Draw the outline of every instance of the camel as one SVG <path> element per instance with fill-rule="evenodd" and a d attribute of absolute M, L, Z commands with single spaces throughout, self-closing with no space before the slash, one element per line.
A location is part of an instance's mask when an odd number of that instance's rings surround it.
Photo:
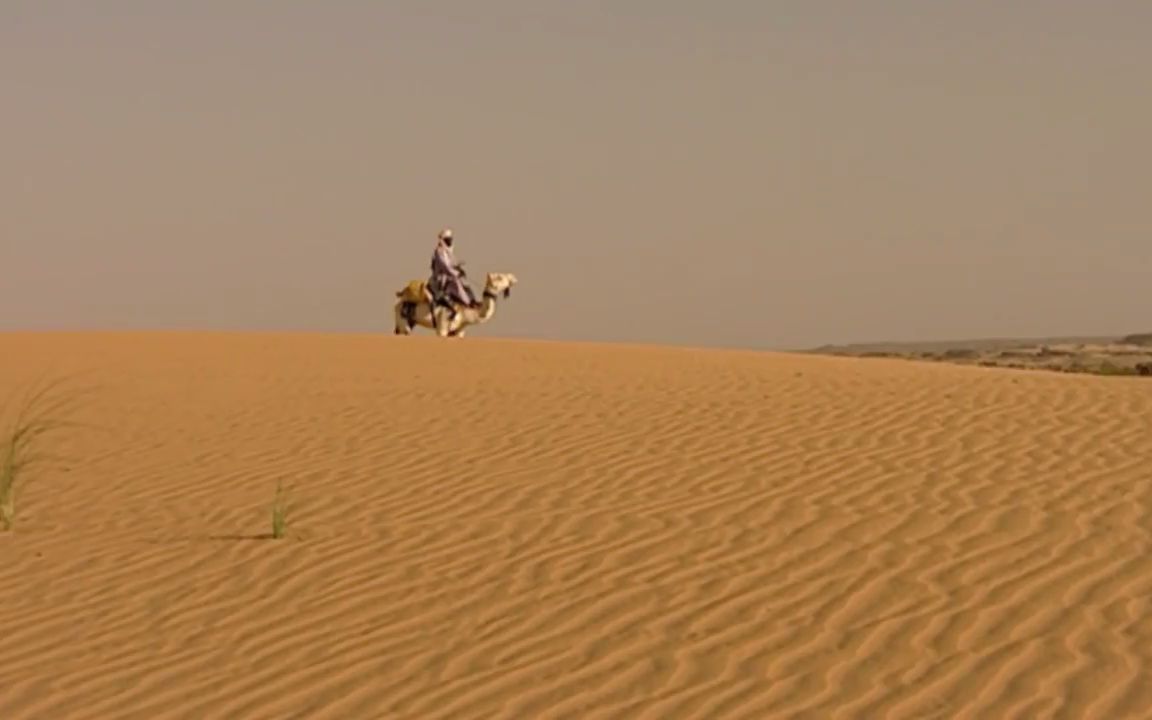
<path fill-rule="evenodd" d="M 463 337 L 468 326 L 486 323 L 494 316 L 498 299 L 510 297 L 511 287 L 517 283 L 516 275 L 509 273 L 487 273 L 481 308 L 477 309 L 459 305 L 454 306 L 455 316 L 449 321 L 449 309 L 441 305 L 432 307 L 431 294 L 425 281 L 413 280 L 404 288 L 396 293 L 397 299 L 394 307 L 395 335 L 409 335 L 417 325 L 434 330 L 439 337 Z"/>

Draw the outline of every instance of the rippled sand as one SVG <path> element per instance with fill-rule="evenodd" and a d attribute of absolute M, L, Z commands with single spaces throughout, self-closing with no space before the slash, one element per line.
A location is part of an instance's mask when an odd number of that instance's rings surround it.
<path fill-rule="evenodd" d="M 0 399 L 43 377 L 67 376 L 91 391 L 74 418 L 92 426 L 62 432 L 50 449 L 64 457 L 29 479 L 15 533 L 0 533 L 0 718 L 133 718 L 509 718 L 910 718 L 1148 718 L 1152 711 L 1152 386 L 1144 379 L 1082 377 L 892 361 L 644 347 L 421 337 L 156 334 L 0 334 Z M 290 537 L 266 539 L 277 481 L 290 487 Z"/>

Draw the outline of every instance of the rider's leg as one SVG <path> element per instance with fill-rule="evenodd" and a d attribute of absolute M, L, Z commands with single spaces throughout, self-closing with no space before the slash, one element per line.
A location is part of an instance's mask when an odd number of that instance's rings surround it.
<path fill-rule="evenodd" d="M 470 307 L 473 305 L 469 289 L 462 279 L 455 277 L 448 294 L 447 303 L 452 312 L 452 318 L 456 317 L 456 303 Z"/>
<path fill-rule="evenodd" d="M 451 278 L 439 279 L 434 275 L 429 281 L 427 288 L 431 296 L 430 307 L 434 327 L 438 328 L 438 317 L 436 311 L 437 306 L 447 308 L 449 315 L 449 323 L 455 316 L 455 309 L 451 297 L 453 293 Z"/>
<path fill-rule="evenodd" d="M 480 303 L 477 298 L 474 289 L 469 285 L 461 281 L 460 286 L 461 286 L 462 302 L 469 307 L 476 308 L 480 306 Z"/>

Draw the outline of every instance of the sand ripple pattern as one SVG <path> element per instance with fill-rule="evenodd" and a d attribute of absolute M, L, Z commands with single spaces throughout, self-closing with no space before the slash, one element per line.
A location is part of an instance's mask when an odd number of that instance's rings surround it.
<path fill-rule="evenodd" d="M 1075 377 L 894 361 L 474 339 L 451 344 L 424 337 L 161 334 L 0 335 L 0 394 L 44 373 L 81 373 L 99 388 L 82 417 L 97 427 L 61 441 L 66 463 L 45 472 L 28 491 L 16 533 L 0 536 L 0 718 L 91 718 L 452 718 L 750 718 L 1020 718 L 1149 718 L 1152 711 L 1152 384 L 1138 379 Z M 292 484 L 293 538 L 262 540 L 275 483 Z"/>

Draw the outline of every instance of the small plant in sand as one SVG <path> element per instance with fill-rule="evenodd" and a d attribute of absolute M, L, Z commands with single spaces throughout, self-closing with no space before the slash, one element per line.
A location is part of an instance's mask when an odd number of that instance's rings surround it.
<path fill-rule="evenodd" d="M 284 537 L 287 531 L 287 514 L 286 495 L 282 481 L 278 482 L 272 509 L 272 532 L 271 537 L 275 539 L 280 539 Z"/>
<path fill-rule="evenodd" d="M 42 450 L 42 444 L 47 435 L 72 424 L 57 419 L 56 415 L 62 411 L 69 397 L 52 397 L 58 383 L 51 383 L 41 389 L 30 393 L 0 437 L 0 530 L 9 531 L 15 527 L 19 496 L 29 480 L 32 467 L 49 457 Z"/>

